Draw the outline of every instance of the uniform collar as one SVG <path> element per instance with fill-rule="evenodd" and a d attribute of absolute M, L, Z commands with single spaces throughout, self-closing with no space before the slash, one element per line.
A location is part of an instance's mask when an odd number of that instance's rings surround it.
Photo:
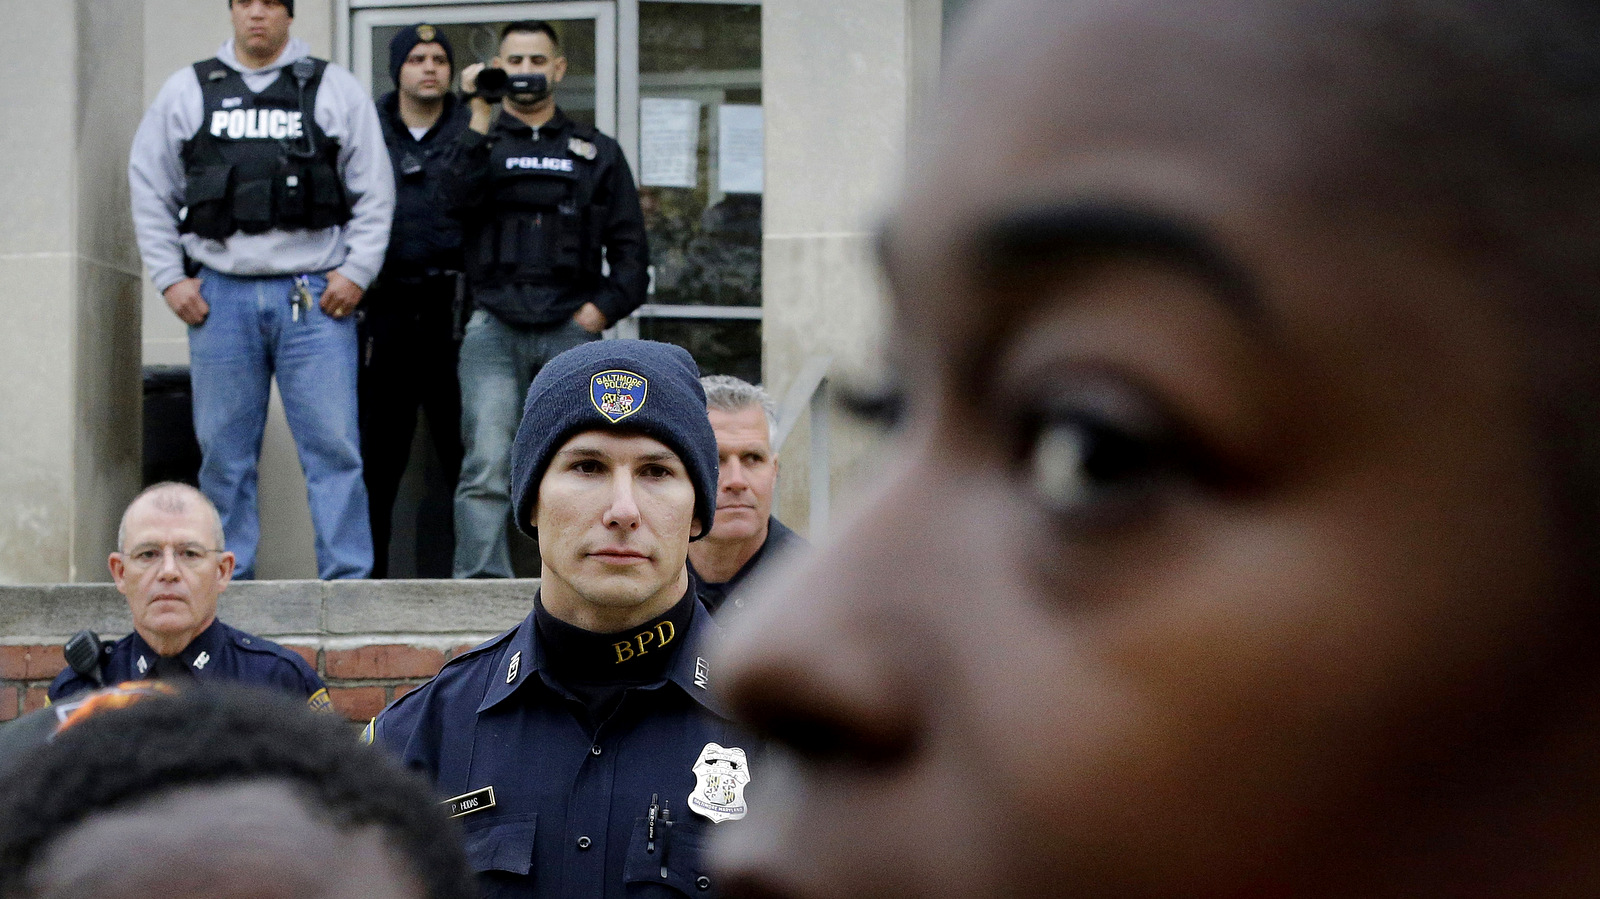
<path fill-rule="evenodd" d="M 215 618 L 212 623 L 176 655 L 189 670 L 199 674 L 216 661 L 226 639 L 227 626 Z M 140 679 L 146 678 L 159 655 L 136 630 L 133 634 L 133 667 Z M 143 660 L 144 666 L 139 665 Z"/>
<path fill-rule="evenodd" d="M 726 708 L 710 690 L 713 674 L 706 654 L 720 638 L 722 632 L 702 603 L 691 600 L 692 609 L 687 639 L 679 650 L 667 674 L 667 682 L 673 684 L 712 713 L 723 718 L 729 717 Z M 509 699 L 531 682 L 543 680 L 537 674 L 545 669 L 546 662 L 535 619 L 535 613 L 531 610 L 500 651 L 484 697 L 477 711 L 481 714 Z"/>
<path fill-rule="evenodd" d="M 411 137 L 409 128 L 400 116 L 398 98 L 398 91 L 392 91 L 382 97 L 378 105 L 381 113 L 398 135 L 402 134 L 416 143 L 425 143 L 432 137 L 454 116 L 459 101 L 454 93 L 445 93 L 443 100 L 443 105 L 440 116 L 420 140 Z"/>
<path fill-rule="evenodd" d="M 532 134 L 535 129 L 510 114 L 501 111 L 497 115 L 494 125 L 494 130 L 514 135 L 523 136 Z M 558 105 L 552 118 L 537 129 L 540 135 L 557 133 L 567 128 L 572 122 Z"/>

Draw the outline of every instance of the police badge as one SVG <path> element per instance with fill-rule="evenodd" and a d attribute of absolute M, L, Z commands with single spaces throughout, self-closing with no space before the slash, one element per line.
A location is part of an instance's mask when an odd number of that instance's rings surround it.
<path fill-rule="evenodd" d="M 569 142 L 569 148 L 572 153 L 587 160 L 592 161 L 597 157 L 597 149 L 596 145 L 590 142 L 574 137 Z"/>
<path fill-rule="evenodd" d="M 437 36 L 437 32 L 433 25 L 425 24 L 417 25 L 416 34 L 420 42 L 426 43 L 434 41 Z"/>
<path fill-rule="evenodd" d="M 692 810 L 715 823 L 744 818 L 748 810 L 742 791 L 751 779 L 745 751 L 735 747 L 725 748 L 713 742 L 706 744 L 692 770 L 696 776 L 696 786 L 688 798 L 688 805 Z"/>
<path fill-rule="evenodd" d="M 612 423 L 615 424 L 639 411 L 646 402 L 648 391 L 648 380 L 634 373 L 612 369 L 595 375 L 591 380 L 591 399 L 595 408 Z"/>

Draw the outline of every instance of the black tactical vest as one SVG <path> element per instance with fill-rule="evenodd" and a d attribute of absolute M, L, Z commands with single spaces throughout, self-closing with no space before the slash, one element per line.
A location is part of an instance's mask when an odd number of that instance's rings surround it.
<path fill-rule="evenodd" d="M 336 166 L 340 145 L 326 135 L 314 120 L 315 99 L 327 62 L 306 58 L 282 69 L 277 79 L 257 94 L 251 91 L 240 74 L 215 58 L 194 64 L 204 99 L 204 117 L 199 131 L 182 146 L 186 177 L 186 196 L 181 231 L 221 240 L 237 232 L 255 234 L 277 229 L 322 229 L 346 223 L 352 211 Z"/>
<path fill-rule="evenodd" d="M 497 140 L 490 150 L 490 182 L 487 193 L 488 215 L 468 252 L 467 269 L 474 286 L 533 288 L 529 293 L 558 292 L 563 288 L 599 279 L 602 259 L 597 235 L 590 234 L 596 175 L 594 133 L 577 124 L 559 128 L 541 128 L 535 135 L 512 135 Z M 539 299 L 528 295 L 521 303 L 537 322 Z"/>

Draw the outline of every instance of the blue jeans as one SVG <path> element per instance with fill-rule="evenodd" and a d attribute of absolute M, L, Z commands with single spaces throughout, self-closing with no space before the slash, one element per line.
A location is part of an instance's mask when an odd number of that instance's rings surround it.
<path fill-rule="evenodd" d="M 507 540 L 510 509 L 510 453 L 529 385 L 540 368 L 561 352 L 599 338 L 571 320 L 545 328 L 519 329 L 507 325 L 481 308 L 469 319 L 460 349 L 458 370 L 462 394 L 462 435 L 465 454 L 455 500 L 456 543 L 453 570 L 455 578 L 513 577 Z"/>
<path fill-rule="evenodd" d="M 275 376 L 306 480 L 320 579 L 363 578 L 370 574 L 373 558 L 367 495 L 363 481 L 357 413 L 357 336 L 354 316 L 333 320 L 314 303 L 295 321 L 291 316 L 292 277 L 235 277 L 207 269 L 201 273 L 201 293 L 211 309 L 203 324 L 189 329 L 195 428 L 203 456 L 199 487 L 219 507 L 228 548 L 237 556 L 236 578 L 253 578 L 260 532 L 258 513 L 258 463 L 266 423 L 271 380 Z M 327 282 L 322 275 L 306 275 L 315 300 L 319 300 Z"/>

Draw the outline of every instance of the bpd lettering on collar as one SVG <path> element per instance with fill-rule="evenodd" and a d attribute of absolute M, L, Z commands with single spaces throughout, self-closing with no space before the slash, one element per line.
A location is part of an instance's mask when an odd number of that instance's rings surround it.
<path fill-rule="evenodd" d="M 516 169 L 570 172 L 574 172 L 574 164 L 572 159 L 568 158 L 546 157 L 510 157 L 505 160 L 507 170 Z"/>
<path fill-rule="evenodd" d="M 234 109 L 213 111 L 209 130 L 213 137 L 234 139 L 297 139 L 303 136 L 302 112 L 279 109 Z"/>
<path fill-rule="evenodd" d="M 616 663 L 621 664 L 632 659 L 649 653 L 648 647 L 653 646 L 658 649 L 672 642 L 675 638 L 675 627 L 671 621 L 663 621 L 655 628 L 641 632 L 630 639 L 612 644 L 617 656 Z"/>

